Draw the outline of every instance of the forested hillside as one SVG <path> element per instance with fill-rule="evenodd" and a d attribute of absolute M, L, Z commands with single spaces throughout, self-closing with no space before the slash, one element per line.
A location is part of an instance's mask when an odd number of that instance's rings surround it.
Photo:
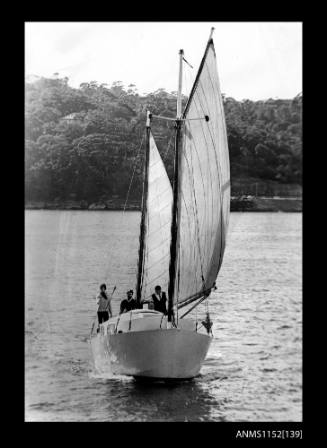
<path fill-rule="evenodd" d="M 112 199 L 125 200 L 132 176 L 133 180 L 130 192 L 130 199 L 136 202 L 141 199 L 144 144 L 141 148 L 147 109 L 156 114 L 174 117 L 176 112 L 176 92 L 167 93 L 163 88 L 147 95 L 140 95 L 134 85 L 124 86 L 118 81 L 110 87 L 96 82 L 84 83 L 77 89 L 69 87 L 68 78 L 40 79 L 33 82 L 26 82 L 25 131 L 25 180 L 26 202 L 37 201 L 82 201 L 86 204 Z M 240 101 L 224 96 L 224 103 L 230 154 L 232 194 L 252 194 L 265 195 L 301 193 L 302 159 L 302 95 L 288 100 Z M 152 130 L 170 177 L 173 169 L 173 122 L 154 119 Z M 188 98 L 183 98 L 184 105 Z"/>

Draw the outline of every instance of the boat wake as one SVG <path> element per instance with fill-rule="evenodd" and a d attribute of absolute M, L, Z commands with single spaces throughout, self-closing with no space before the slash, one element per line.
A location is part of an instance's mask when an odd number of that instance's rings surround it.
<path fill-rule="evenodd" d="M 118 381 L 130 381 L 133 379 L 129 376 L 116 374 L 112 371 L 110 360 L 106 358 L 105 359 L 99 356 L 94 359 L 94 360 L 90 362 L 90 367 L 88 373 L 89 379 L 102 379 Z"/>
<path fill-rule="evenodd" d="M 115 358 L 111 355 L 105 350 L 103 348 L 99 340 L 96 339 L 93 345 L 93 351 L 91 348 L 92 354 L 90 363 L 89 378 L 94 379 L 106 379 L 118 381 L 131 381 L 132 379 L 130 376 L 122 375 L 113 372 L 113 363 L 115 362 Z"/>
<path fill-rule="evenodd" d="M 90 379 L 100 379 L 111 380 L 119 382 L 132 382 L 133 378 L 129 376 L 120 375 L 109 372 L 100 372 L 96 370 L 90 370 L 88 374 Z"/>

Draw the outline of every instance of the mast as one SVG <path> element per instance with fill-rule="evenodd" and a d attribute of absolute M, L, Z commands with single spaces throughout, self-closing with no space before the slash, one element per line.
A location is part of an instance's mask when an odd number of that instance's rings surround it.
<path fill-rule="evenodd" d="M 178 256 L 179 234 L 179 215 L 181 198 L 180 189 L 181 191 L 180 173 L 179 173 L 181 162 L 182 151 L 180 150 L 181 146 L 181 127 L 182 119 L 181 121 L 182 109 L 182 76 L 183 50 L 179 50 L 179 78 L 178 82 L 177 105 L 176 127 L 175 144 L 174 176 L 173 185 L 173 197 L 172 214 L 171 237 L 170 256 L 169 275 L 168 298 L 168 321 L 171 322 L 173 317 L 173 301 L 175 290 L 176 276 Z"/>
<path fill-rule="evenodd" d="M 182 112 L 181 113 L 182 107 L 182 68 L 184 51 L 181 49 L 179 52 L 179 79 L 178 83 L 177 102 L 177 120 L 179 120 L 181 118 Z"/>
<path fill-rule="evenodd" d="M 140 227 L 140 239 L 139 252 L 138 267 L 136 299 L 137 301 L 138 307 L 141 307 L 141 303 L 142 281 L 144 260 L 145 248 L 145 242 L 146 220 L 147 208 L 148 186 L 149 164 L 150 138 L 150 129 L 151 115 L 149 111 L 147 111 L 146 128 L 145 160 L 145 164 L 143 184 L 142 205 L 142 211 Z"/>

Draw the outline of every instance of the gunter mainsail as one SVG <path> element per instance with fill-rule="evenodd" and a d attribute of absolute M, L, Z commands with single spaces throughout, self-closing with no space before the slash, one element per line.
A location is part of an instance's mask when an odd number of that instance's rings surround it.
<path fill-rule="evenodd" d="M 139 290 L 139 301 L 149 298 L 158 283 L 164 290 L 173 291 L 173 296 L 170 300 L 170 306 L 184 304 L 209 294 L 215 283 L 222 262 L 229 219 L 230 199 L 230 174 L 228 146 L 225 119 L 217 69 L 216 57 L 212 38 L 208 43 L 181 121 L 177 118 L 177 131 L 176 146 L 174 195 L 163 163 L 149 128 L 148 133 L 146 185 L 146 196 L 142 213 L 138 286 Z"/>
<path fill-rule="evenodd" d="M 194 84 L 182 118 L 180 133 L 180 149 L 181 153 L 178 179 L 180 196 L 177 218 L 178 231 L 176 269 L 173 303 L 180 305 L 184 302 L 209 294 L 215 283 L 223 258 L 230 211 L 230 175 L 228 146 L 225 119 L 218 75 L 216 57 L 213 42 L 211 38 L 208 43 Z"/>

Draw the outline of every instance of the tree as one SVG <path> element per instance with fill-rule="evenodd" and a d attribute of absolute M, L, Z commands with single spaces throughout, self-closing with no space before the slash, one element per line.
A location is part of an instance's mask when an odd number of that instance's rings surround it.
<path fill-rule="evenodd" d="M 69 86 L 68 78 L 36 78 L 35 82 L 26 82 L 25 131 L 25 176 L 27 200 L 53 200 L 57 198 L 65 200 L 73 195 L 79 200 L 90 202 L 118 195 L 124 203 L 134 168 L 135 169 L 130 198 L 141 200 L 144 157 L 144 147 L 139 150 L 144 130 L 147 109 L 154 114 L 175 118 L 176 114 L 176 92 L 168 92 L 162 88 L 146 95 L 140 95 L 135 85 L 131 83 L 126 89 L 120 80 L 115 82 L 109 87 L 94 81 L 82 83 L 77 90 Z M 301 183 L 302 171 L 302 95 L 289 100 L 239 101 L 227 96 L 223 97 L 230 157 L 230 163 L 233 186 L 238 185 L 238 179 L 251 183 L 255 182 Z M 170 179 L 173 173 L 174 122 L 154 119 L 152 129 L 159 151 L 163 158 Z M 184 108 L 188 97 L 182 96 L 182 103 Z"/>

